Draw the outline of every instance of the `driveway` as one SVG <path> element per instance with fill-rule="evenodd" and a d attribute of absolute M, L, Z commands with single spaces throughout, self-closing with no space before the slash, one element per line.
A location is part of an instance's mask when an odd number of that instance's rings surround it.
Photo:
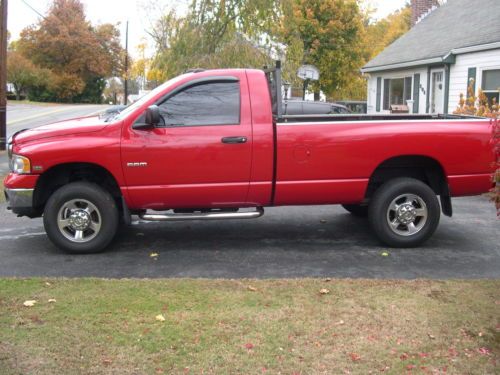
<path fill-rule="evenodd" d="M 227 221 L 152 223 L 136 222 L 130 227 L 123 229 L 107 252 L 93 255 L 68 255 L 55 248 L 46 237 L 40 219 L 17 218 L 5 210 L 5 204 L 0 205 L 0 277 L 58 276 L 73 277 L 87 276 L 117 278 L 139 277 L 144 278 L 186 277 L 223 278 L 284 278 L 307 277 L 374 278 L 400 278 L 404 279 L 423 278 L 500 278 L 500 221 L 496 218 L 494 206 L 483 197 L 453 199 L 455 214 L 453 218 L 442 217 L 441 224 L 433 237 L 425 246 L 414 249 L 390 249 L 382 247 L 370 231 L 366 220 L 353 217 L 338 206 L 269 208 L 261 219 L 246 221 Z M 159 253 L 158 257 L 151 257 L 150 253 Z M 389 256 L 381 256 L 387 251 Z"/>

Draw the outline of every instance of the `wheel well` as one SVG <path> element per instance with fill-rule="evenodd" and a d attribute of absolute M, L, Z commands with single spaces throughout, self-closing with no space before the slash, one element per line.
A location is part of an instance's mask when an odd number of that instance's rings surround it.
<path fill-rule="evenodd" d="M 373 194 L 382 184 L 391 179 L 401 177 L 408 177 L 417 179 L 429 185 L 436 194 L 441 196 L 449 197 L 449 193 L 446 176 L 442 167 L 439 162 L 432 158 L 424 156 L 412 155 L 400 156 L 388 159 L 379 165 L 371 175 L 365 197 L 366 199 L 370 199 Z"/>
<path fill-rule="evenodd" d="M 69 183 L 79 181 L 86 181 L 94 183 L 107 190 L 116 200 L 118 207 L 121 207 L 121 192 L 117 182 L 111 173 L 99 165 L 87 163 L 69 163 L 59 165 L 51 168 L 41 175 L 36 186 L 33 199 L 34 207 L 37 209 L 42 210 L 52 193 L 62 186 Z"/>

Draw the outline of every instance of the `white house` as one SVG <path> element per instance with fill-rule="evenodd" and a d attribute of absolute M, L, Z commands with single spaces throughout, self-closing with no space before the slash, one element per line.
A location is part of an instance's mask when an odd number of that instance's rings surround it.
<path fill-rule="evenodd" d="M 460 94 L 466 94 L 468 85 L 472 84 L 476 93 L 481 88 L 489 98 L 499 100 L 500 76 L 500 0 L 449 0 L 443 5 L 436 8 L 437 0 L 412 0 L 413 19 L 417 22 L 411 29 L 363 67 L 362 72 L 368 77 L 368 113 L 389 113 L 392 105 L 408 105 L 408 110 L 412 113 L 453 113 L 458 106 Z"/>

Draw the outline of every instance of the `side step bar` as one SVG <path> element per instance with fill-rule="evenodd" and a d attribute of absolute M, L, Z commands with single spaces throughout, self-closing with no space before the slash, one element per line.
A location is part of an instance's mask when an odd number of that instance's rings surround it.
<path fill-rule="evenodd" d="M 174 221 L 197 220 L 209 220 L 232 219 L 252 219 L 261 217 L 264 213 L 264 209 L 261 207 L 257 207 L 256 211 L 246 212 L 218 212 L 196 213 L 183 213 L 161 214 L 151 214 L 145 213 L 139 214 L 139 217 L 144 220 L 151 221 Z"/>

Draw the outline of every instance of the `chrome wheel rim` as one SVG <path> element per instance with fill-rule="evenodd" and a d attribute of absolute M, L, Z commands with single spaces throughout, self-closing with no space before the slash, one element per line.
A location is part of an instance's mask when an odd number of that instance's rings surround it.
<path fill-rule="evenodd" d="M 411 236 L 416 234 L 422 230 L 426 223 L 428 218 L 428 209 L 423 199 L 415 194 L 402 194 L 394 199 L 390 204 L 387 211 L 387 221 L 392 232 L 401 236 Z"/>
<path fill-rule="evenodd" d="M 57 223 L 59 230 L 64 237 L 73 242 L 80 243 L 88 242 L 97 236 L 101 228 L 102 221 L 100 212 L 94 204 L 87 200 L 83 199 L 75 199 L 64 203 L 59 210 L 57 218 Z"/>

